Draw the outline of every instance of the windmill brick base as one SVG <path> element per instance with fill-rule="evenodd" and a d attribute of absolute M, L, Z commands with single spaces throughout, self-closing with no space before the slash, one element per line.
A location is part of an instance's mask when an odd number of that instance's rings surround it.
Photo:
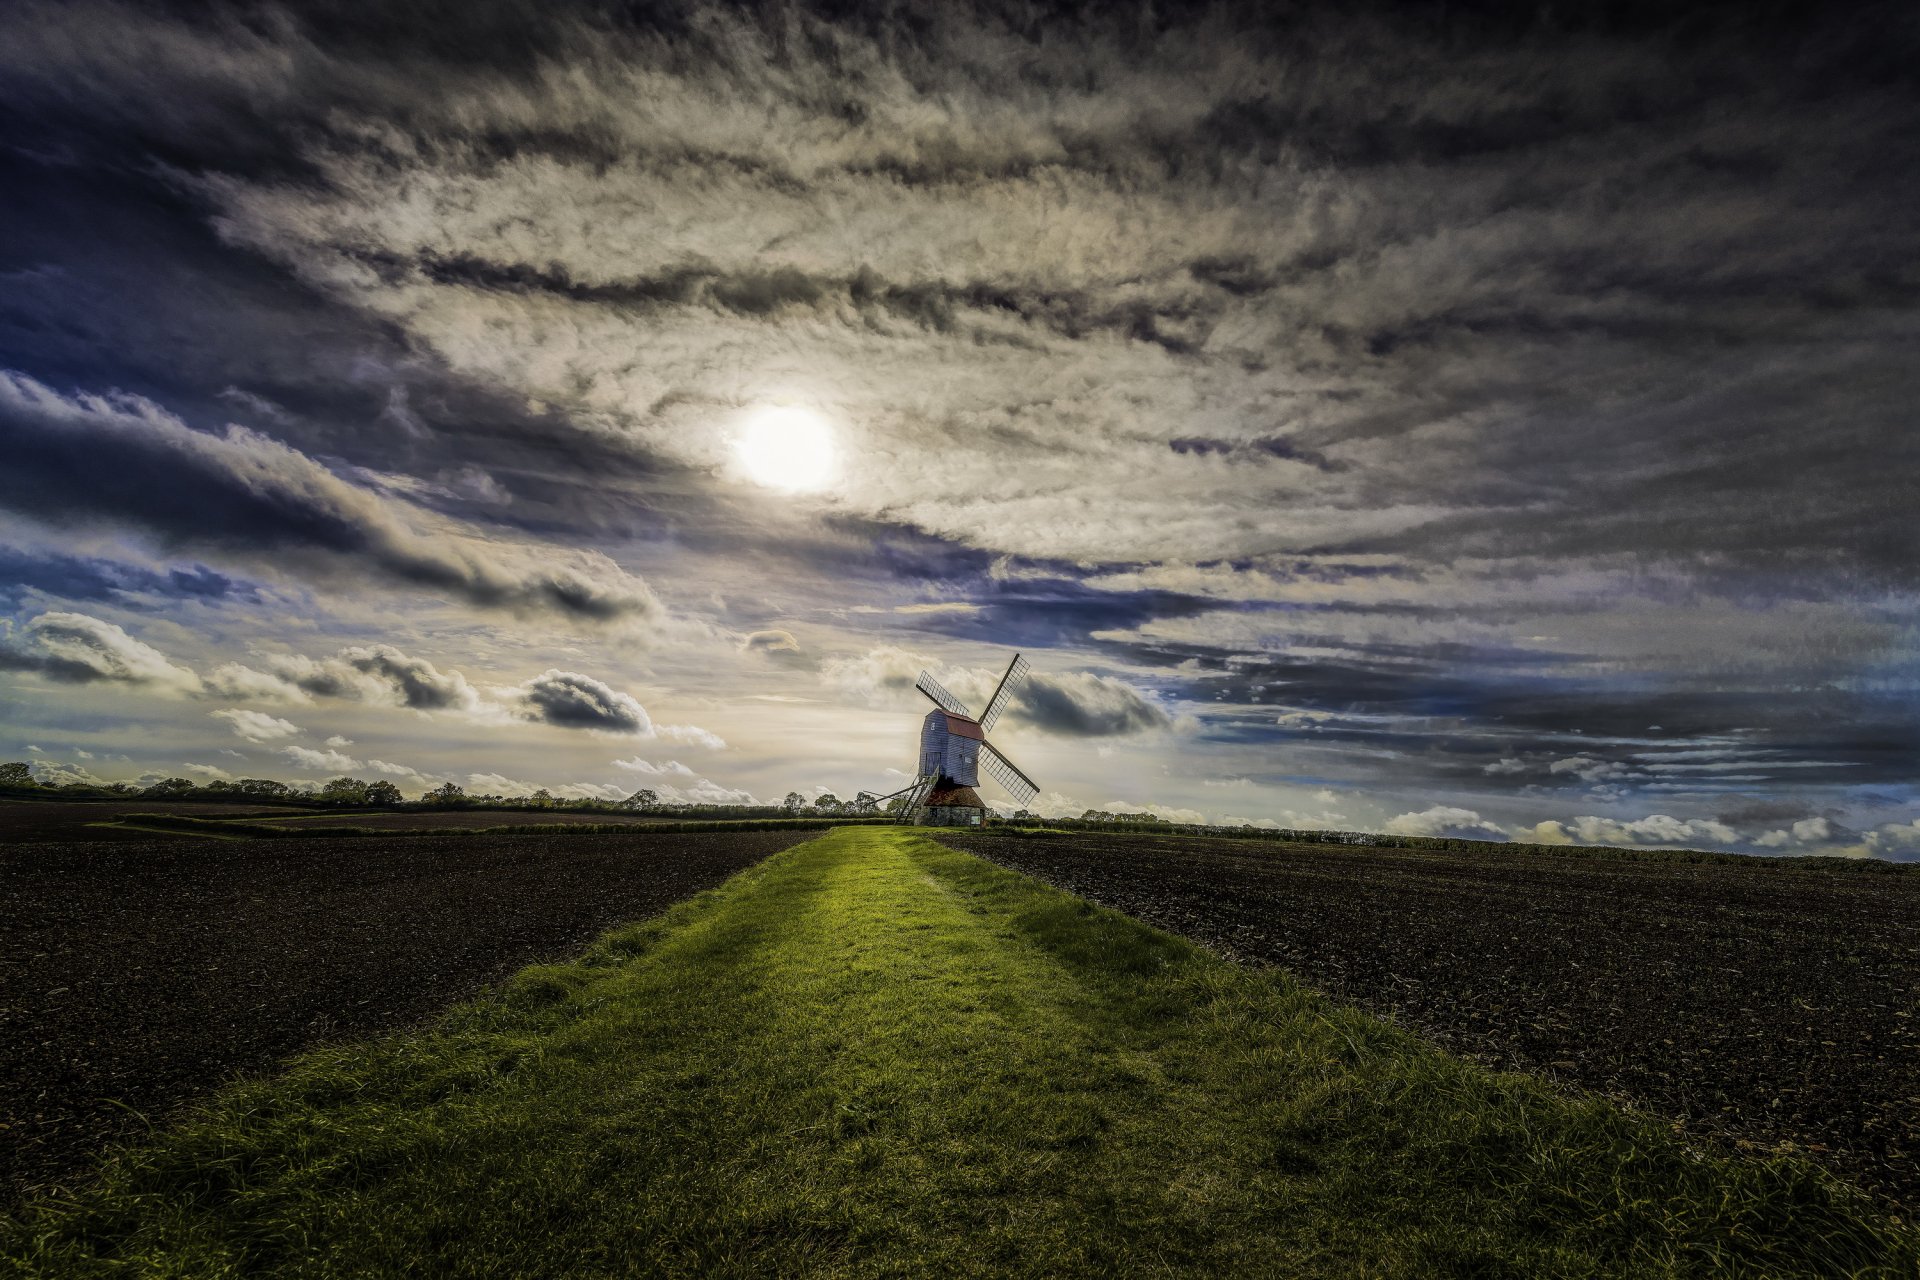
<path fill-rule="evenodd" d="M 910 816 L 913 825 L 956 826 L 975 826 L 984 824 L 986 806 L 974 789 L 957 783 L 950 778 L 942 778 L 936 782 L 922 803 Z"/>

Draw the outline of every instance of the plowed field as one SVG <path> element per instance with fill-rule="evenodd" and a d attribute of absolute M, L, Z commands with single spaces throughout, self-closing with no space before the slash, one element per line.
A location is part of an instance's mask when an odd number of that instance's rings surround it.
<path fill-rule="evenodd" d="M 417 1022 L 527 963 L 569 955 L 616 923 L 644 918 L 816 832 L 761 831 L 732 834 L 344 838 L 316 842 L 204 840 L 0 846 L 0 1138 L 0 1200 L 83 1167 L 87 1155 L 110 1139 L 130 1137 L 237 1072 L 263 1068 L 321 1040 L 364 1037 Z"/>
<path fill-rule="evenodd" d="M 1920 1205 L 1920 875 L 1659 864 L 1490 852 L 1463 854 L 1190 838 L 1075 833 L 1051 838 L 951 834 L 946 842 L 1247 961 L 1282 966 L 1314 987 L 1420 1030 L 1449 1049 L 1492 1066 L 1544 1072 L 1642 1106 L 1744 1149 L 1798 1149 L 1910 1206 Z"/>

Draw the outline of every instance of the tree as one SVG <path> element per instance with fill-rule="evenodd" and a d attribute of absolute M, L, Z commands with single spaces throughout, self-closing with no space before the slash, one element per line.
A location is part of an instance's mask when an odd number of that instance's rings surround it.
<path fill-rule="evenodd" d="M 328 803 L 343 805 L 361 805 L 366 803 L 367 784 L 361 780 L 344 776 L 330 780 L 321 787 L 318 798 Z"/>
<path fill-rule="evenodd" d="M 623 803 L 625 808 L 633 810 L 651 810 L 659 805 L 659 797 L 654 789 L 642 788 L 631 794 Z"/>
<path fill-rule="evenodd" d="M 865 790 L 858 792 L 852 806 L 854 812 L 865 815 L 873 814 L 878 811 L 878 796 L 874 793 Z"/>
<path fill-rule="evenodd" d="M 32 788 L 38 785 L 32 776 L 30 762 L 8 762 L 0 764 L 0 786 L 18 788 Z"/>
<path fill-rule="evenodd" d="M 367 804 L 384 806 L 400 804 L 403 800 L 402 794 L 394 783 L 386 780 L 379 780 L 366 785 L 365 800 Z"/>
<path fill-rule="evenodd" d="M 527 798 L 530 803 L 541 808 L 551 807 L 554 802 L 554 796 L 545 788 L 539 788 Z"/>
<path fill-rule="evenodd" d="M 249 778 L 241 778 L 234 785 L 237 790 L 250 798 L 263 799 L 277 799 L 286 796 L 290 790 L 286 784 L 273 780 Z"/>
<path fill-rule="evenodd" d="M 437 805 L 448 806 L 460 804 L 466 800 L 464 789 L 450 781 L 427 792 L 423 798 L 425 802 Z"/>
<path fill-rule="evenodd" d="M 837 812 L 841 807 L 841 802 L 829 791 L 819 796 L 814 803 L 816 808 L 824 812 Z"/>
<path fill-rule="evenodd" d="M 782 808 L 790 814 L 797 814 L 805 805 L 805 798 L 797 792 L 789 792 L 782 803 Z"/>
<path fill-rule="evenodd" d="M 188 779 L 175 777 L 163 780 L 150 785 L 140 793 L 143 799 L 165 799 L 182 797 L 194 791 L 196 785 Z"/>
<path fill-rule="evenodd" d="M 1012 820 L 1019 821 L 1032 820 L 1037 816 L 1027 809 L 1022 808 L 1017 810 L 1011 815 Z"/>

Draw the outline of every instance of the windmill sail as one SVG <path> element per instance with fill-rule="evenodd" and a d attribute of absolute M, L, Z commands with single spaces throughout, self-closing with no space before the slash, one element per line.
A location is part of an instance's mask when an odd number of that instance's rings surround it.
<path fill-rule="evenodd" d="M 916 684 L 916 688 L 949 713 L 972 720 L 972 713 L 928 673 L 923 671 Z"/>
<path fill-rule="evenodd" d="M 1029 777 L 989 743 L 983 741 L 979 763 L 981 768 L 1012 796 L 1016 804 L 1024 807 L 1038 792 L 1039 788 Z"/>
<path fill-rule="evenodd" d="M 979 720 L 983 731 L 990 731 L 999 716 L 1010 702 L 1029 670 L 1029 665 L 1021 654 L 1016 654 Z"/>

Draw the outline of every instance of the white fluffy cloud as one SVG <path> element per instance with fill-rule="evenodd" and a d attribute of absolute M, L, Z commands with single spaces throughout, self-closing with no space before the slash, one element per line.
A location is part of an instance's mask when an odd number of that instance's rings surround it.
<path fill-rule="evenodd" d="M 616 767 L 636 773 L 649 778 L 664 778 L 675 777 L 692 778 L 697 776 L 691 768 L 674 759 L 663 764 L 657 764 L 636 756 L 629 759 L 616 759 L 612 762 Z"/>
<path fill-rule="evenodd" d="M 1422 811 L 1404 813 L 1389 820 L 1383 828 L 1387 834 L 1486 840 L 1504 840 L 1509 837 L 1503 829 L 1484 819 L 1477 812 L 1454 806 L 1434 806 Z"/>
<path fill-rule="evenodd" d="M 34 761 L 31 766 L 31 773 L 35 780 L 45 785 L 59 786 L 77 783 L 92 786 L 105 785 L 104 780 L 81 766 L 52 761 Z"/>
<path fill-rule="evenodd" d="M 1521 834 L 1521 838 L 1541 843 L 1684 848 L 1702 845 L 1729 846 L 1739 843 L 1739 835 L 1725 824 L 1711 819 L 1679 819 L 1662 813 L 1628 821 L 1591 815 L 1574 818 L 1570 822 L 1546 821 Z"/>
<path fill-rule="evenodd" d="M 1828 843 L 1833 837 L 1831 825 L 1825 817 L 1815 816 L 1794 822 L 1790 827 L 1768 831 L 1757 837 L 1753 843 L 1762 848 L 1778 849 L 1793 846 L 1816 845 Z"/>
<path fill-rule="evenodd" d="M 210 713 L 213 718 L 225 721 L 236 735 L 249 741 L 260 743 L 296 736 L 302 731 L 297 726 L 286 720 L 253 709 L 225 708 Z"/>
<path fill-rule="evenodd" d="M 201 681 L 194 672 L 173 662 L 158 650 L 128 634 L 122 627 L 84 613 L 51 610 L 35 617 L 25 625 L 25 644 L 15 645 L 0 643 L 0 669 L 31 670 L 57 680 L 75 683 L 107 682 L 137 685 L 157 694 L 184 696 L 201 692 Z"/>
<path fill-rule="evenodd" d="M 331 750 L 318 750 L 296 745 L 280 748 L 280 753 L 300 769 L 337 775 L 350 773 L 363 767 L 362 762 L 340 752 Z"/>

